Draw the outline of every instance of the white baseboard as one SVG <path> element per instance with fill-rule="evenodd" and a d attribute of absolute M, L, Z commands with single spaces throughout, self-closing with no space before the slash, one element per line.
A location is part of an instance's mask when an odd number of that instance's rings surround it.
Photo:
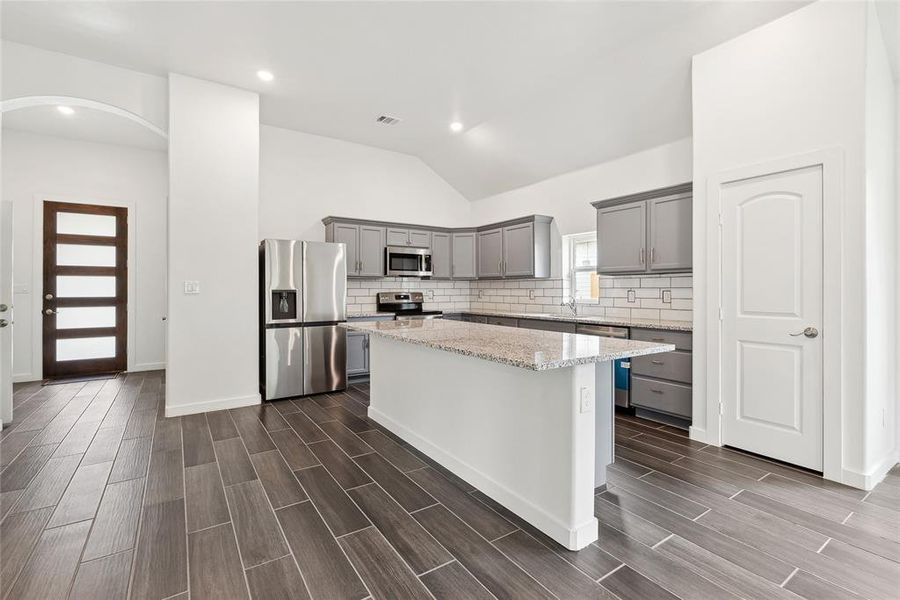
<path fill-rule="evenodd" d="M 260 404 L 262 399 L 258 393 L 252 395 L 210 400 L 206 401 L 171 406 L 167 405 L 165 411 L 165 417 L 172 417 L 235 408 Z"/>
<path fill-rule="evenodd" d="M 881 463 L 867 473 L 863 473 L 850 469 L 845 468 L 842 472 L 842 479 L 841 483 L 864 490 L 871 490 L 883 480 L 889 470 L 900 461 L 900 452 L 894 451 L 889 454 Z"/>
<path fill-rule="evenodd" d="M 548 513 L 470 465 L 431 443 L 371 406 L 367 409 L 369 417 L 409 443 L 429 457 L 485 494 L 525 520 L 531 523 L 566 548 L 573 549 L 581 548 L 598 539 L 598 520 L 593 518 L 571 529 Z"/>
<path fill-rule="evenodd" d="M 23 383 L 35 381 L 39 381 L 41 378 L 36 376 L 32 373 L 21 373 L 17 374 L 12 374 L 12 383 Z"/>
<path fill-rule="evenodd" d="M 711 444 L 712 442 L 708 441 L 707 436 L 707 430 L 692 426 L 689 426 L 689 439 L 704 443 Z"/>
<path fill-rule="evenodd" d="M 148 371 L 163 370 L 167 367 L 165 362 L 151 362 L 149 363 L 145 363 L 135 364 L 131 369 L 130 367 L 129 372 L 139 372 Z"/>

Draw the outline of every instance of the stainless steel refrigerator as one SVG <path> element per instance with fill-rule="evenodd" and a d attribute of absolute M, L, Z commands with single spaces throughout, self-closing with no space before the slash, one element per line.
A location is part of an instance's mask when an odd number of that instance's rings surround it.
<path fill-rule="evenodd" d="M 266 239 L 259 245 L 260 267 L 261 312 L 260 365 L 260 392 L 265 401 L 346 389 L 346 332 L 337 324 L 346 320 L 346 244 Z"/>

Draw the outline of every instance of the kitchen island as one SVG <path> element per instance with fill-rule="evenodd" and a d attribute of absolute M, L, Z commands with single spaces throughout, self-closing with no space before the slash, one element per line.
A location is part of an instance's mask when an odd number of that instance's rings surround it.
<path fill-rule="evenodd" d="M 348 323 L 343 326 L 370 334 L 371 349 L 369 417 L 569 549 L 577 551 L 597 539 L 597 521 L 593 513 L 594 488 L 606 482 L 606 467 L 613 459 L 613 385 L 612 360 L 671 351 L 674 345 L 433 319 L 429 320 Z"/>

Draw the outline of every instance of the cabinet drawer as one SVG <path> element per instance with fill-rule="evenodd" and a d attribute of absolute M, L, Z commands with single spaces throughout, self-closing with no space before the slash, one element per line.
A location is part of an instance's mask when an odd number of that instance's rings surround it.
<path fill-rule="evenodd" d="M 511 327 L 518 327 L 518 320 L 515 318 L 486 316 L 486 323 L 488 324 L 497 325 Z"/>
<path fill-rule="evenodd" d="M 633 374 L 665 379 L 689 384 L 692 380 L 692 356 L 690 352 L 677 351 L 645 356 L 636 356 L 631 359 L 631 368 Z"/>
<path fill-rule="evenodd" d="M 678 350 L 692 350 L 692 332 L 685 332 L 637 328 L 631 328 L 631 339 L 635 340 L 674 344 Z"/>
<path fill-rule="evenodd" d="M 648 409 L 666 413 L 690 419 L 692 415 L 692 386 L 661 381 L 633 375 L 631 379 L 631 395 L 630 400 L 632 405 Z"/>
<path fill-rule="evenodd" d="M 519 319 L 518 323 L 518 327 L 539 330 L 553 331 L 567 333 L 576 333 L 576 324 L 574 323 L 559 321 L 549 321 L 533 319 Z"/>

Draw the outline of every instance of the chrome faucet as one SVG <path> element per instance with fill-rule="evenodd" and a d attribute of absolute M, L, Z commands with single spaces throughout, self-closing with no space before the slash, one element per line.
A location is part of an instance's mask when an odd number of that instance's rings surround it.
<path fill-rule="evenodd" d="M 559 305 L 564 306 L 569 308 L 571 310 L 573 317 L 578 317 L 578 311 L 577 313 L 578 308 L 577 301 L 573 295 L 568 302 L 564 302 Z"/>

